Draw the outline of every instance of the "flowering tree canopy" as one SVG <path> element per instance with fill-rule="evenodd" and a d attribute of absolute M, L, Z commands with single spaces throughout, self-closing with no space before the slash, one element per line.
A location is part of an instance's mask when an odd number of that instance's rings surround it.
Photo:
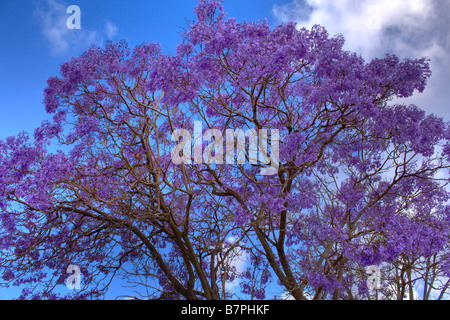
<path fill-rule="evenodd" d="M 31 138 L 26 132 L 0 142 L 0 277 L 2 285 L 22 286 L 22 299 L 101 298 L 115 277 L 124 277 L 146 299 L 196 299 L 273 298 L 322 299 L 416 298 L 427 299 L 445 297 L 450 273 L 449 253 L 450 209 L 446 204 L 450 147 L 450 125 L 414 105 L 395 104 L 392 100 L 423 91 L 431 74 L 427 58 L 401 60 L 392 54 L 367 62 L 359 55 L 343 50 L 343 36 L 331 37 L 321 25 L 308 30 L 289 23 L 272 28 L 265 22 L 239 22 L 226 16 L 219 0 L 200 0 L 195 9 L 198 18 L 187 28 L 175 55 L 164 54 L 158 45 L 145 43 L 131 50 L 124 41 L 91 48 L 61 65 L 61 76 L 49 78 L 44 94 L 45 110 L 54 117 L 37 128 Z M 193 161 L 173 163 L 173 149 L 180 141 L 171 134 L 180 128 L 193 133 L 195 120 L 202 123 L 203 142 L 191 145 L 203 151 L 219 143 L 218 133 L 230 129 L 279 131 L 279 155 L 274 174 L 261 175 L 268 162 L 250 161 L 249 148 L 244 149 L 246 162 L 194 161 L 198 153 L 187 153 Z M 68 265 L 79 265 L 82 277 L 80 290 L 60 290 L 68 276 Z M 377 265 L 381 271 L 381 287 L 375 291 L 368 287 L 366 267 Z M 274 140 L 267 139 L 268 150 L 275 151 Z M 215 129 L 213 136 L 205 138 L 207 129 Z"/>

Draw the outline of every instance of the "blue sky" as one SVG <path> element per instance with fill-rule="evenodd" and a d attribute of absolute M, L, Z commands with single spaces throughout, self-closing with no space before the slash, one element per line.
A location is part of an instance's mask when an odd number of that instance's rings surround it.
<path fill-rule="evenodd" d="M 101 45 L 107 40 L 117 41 L 124 39 L 128 41 L 131 47 L 144 41 L 160 43 L 164 50 L 175 52 L 176 46 L 180 39 L 180 34 L 186 26 L 186 19 L 194 19 L 193 7 L 197 4 L 197 0 L 136 0 L 132 1 L 114 0 L 75 0 L 68 2 L 57 0 L 0 0 L 0 37 L 1 41 L 0 60 L 0 140 L 22 131 L 33 132 L 40 122 L 48 117 L 45 113 L 42 101 L 47 78 L 58 74 L 61 63 L 81 53 L 92 44 Z M 271 0 L 229 0 L 224 5 L 230 16 L 234 16 L 238 19 L 256 20 L 266 18 L 274 24 L 277 20 L 272 11 L 275 1 Z M 66 13 L 66 8 L 73 3 L 81 8 L 81 30 L 68 30 L 65 24 L 70 15 Z"/>
<path fill-rule="evenodd" d="M 187 24 L 186 19 L 194 19 L 193 9 L 198 0 L 69 0 L 0 0 L 0 112 L 0 140 L 24 130 L 31 133 L 43 120 L 48 119 L 42 101 L 47 78 L 58 75 L 60 63 L 80 54 L 91 45 L 102 45 L 108 40 L 118 41 L 124 38 L 132 47 L 144 41 L 160 43 L 164 51 L 174 52 L 181 33 Z M 266 18 L 272 26 L 288 20 L 298 21 L 299 25 L 309 27 L 316 23 L 324 25 L 331 34 L 342 33 L 347 40 L 346 48 L 361 53 L 366 59 L 381 57 L 388 52 L 397 54 L 402 58 L 428 56 L 432 59 L 433 76 L 425 93 L 405 101 L 418 104 L 428 112 L 433 113 L 450 120 L 449 104 L 450 98 L 450 61 L 448 54 L 450 47 L 450 1 L 430 0 L 321 0 L 225 0 L 224 7 L 228 14 L 241 21 L 245 19 L 253 21 Z M 66 26 L 67 15 L 66 8 L 70 5 L 78 5 L 81 10 L 81 30 L 69 30 Z"/>

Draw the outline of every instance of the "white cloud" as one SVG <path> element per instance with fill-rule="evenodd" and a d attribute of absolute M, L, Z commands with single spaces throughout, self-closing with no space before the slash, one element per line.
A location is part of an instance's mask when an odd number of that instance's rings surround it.
<path fill-rule="evenodd" d="M 42 34 L 50 46 L 50 50 L 51 54 L 55 55 L 68 53 L 72 50 L 76 50 L 83 49 L 90 45 L 102 45 L 105 39 L 111 39 L 117 34 L 118 28 L 111 22 L 107 21 L 104 30 L 100 31 L 95 30 L 91 30 L 85 27 L 83 23 L 83 8 L 81 8 L 81 29 L 68 29 L 66 24 L 67 20 L 70 16 L 66 11 L 69 5 L 59 0 L 46 0 L 44 1 L 35 2 L 34 16 L 40 26 Z"/>
<path fill-rule="evenodd" d="M 338 1 L 320 0 L 295 0 L 288 5 L 274 7 L 274 14 L 283 20 L 294 20 L 309 28 L 315 24 L 324 25 L 331 34 L 341 33 L 345 36 L 347 49 L 361 52 L 365 58 L 370 58 L 379 54 L 380 48 L 386 46 L 386 36 L 390 38 L 386 33 L 392 32 L 397 34 L 407 32 L 415 26 L 423 24 L 432 17 L 432 2 L 428 0 L 342 0 Z M 397 42 L 393 45 L 403 51 L 406 44 Z"/>
<path fill-rule="evenodd" d="M 450 35 L 448 31 L 450 23 L 448 12 L 450 8 L 450 2 L 437 0 L 341 0 L 337 1 L 323 0 L 294 0 L 287 4 L 273 7 L 274 15 L 284 22 L 289 20 L 298 22 L 298 26 L 310 28 L 314 24 L 323 25 L 331 35 L 342 34 L 346 40 L 345 49 L 359 53 L 367 60 L 377 57 L 382 57 L 386 53 L 393 53 L 402 58 L 418 58 L 426 56 L 430 58 L 433 75 L 424 94 L 416 96 L 404 102 L 417 104 L 428 111 L 444 117 L 450 118 L 450 114 L 447 110 L 450 99 L 450 60 L 448 54 L 450 47 Z"/>
<path fill-rule="evenodd" d="M 105 27 L 105 32 L 108 39 L 112 39 L 113 38 L 117 35 L 118 29 L 118 27 L 113 23 L 109 21 L 107 21 Z"/>

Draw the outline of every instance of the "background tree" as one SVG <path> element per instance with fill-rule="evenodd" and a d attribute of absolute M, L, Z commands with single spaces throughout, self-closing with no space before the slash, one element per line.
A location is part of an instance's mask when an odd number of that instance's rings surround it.
<path fill-rule="evenodd" d="M 258 299 L 293 297 L 297 299 L 363 299 L 444 298 L 449 277 L 448 248 L 450 213 L 448 205 L 447 178 L 450 130 L 444 121 L 412 105 L 393 104 L 391 99 L 411 96 L 415 90 L 422 92 L 431 74 L 427 58 L 400 60 L 393 54 L 367 62 L 357 54 L 343 50 L 343 36 L 330 37 L 322 26 L 307 30 L 290 23 L 271 29 L 266 22 L 238 22 L 226 16 L 219 1 L 200 0 L 195 9 L 197 18 L 186 31 L 175 55 L 164 54 L 158 45 L 145 43 L 130 50 L 125 42 L 109 43 L 103 48 L 95 47 L 61 65 L 61 76 L 49 78 L 45 94 L 45 107 L 54 118 L 37 128 L 32 139 L 26 132 L 0 142 L 1 274 L 3 285 L 25 286 L 21 298 L 58 299 L 58 286 L 64 284 L 68 264 L 79 265 L 82 273 L 82 289 L 68 293 L 67 298 L 100 298 L 114 278 L 121 276 L 135 286 L 141 297 L 156 299 L 227 299 L 240 297 Z M 281 137 L 279 166 L 275 175 L 261 176 L 265 163 L 250 164 L 248 151 L 246 164 L 174 164 L 170 157 L 175 144 L 170 134 L 179 128 L 193 132 L 193 121 L 201 121 L 205 129 L 278 129 Z M 383 287 L 375 292 L 367 289 L 365 267 L 378 264 L 382 270 Z M 61 150 L 48 151 L 58 142 Z"/>

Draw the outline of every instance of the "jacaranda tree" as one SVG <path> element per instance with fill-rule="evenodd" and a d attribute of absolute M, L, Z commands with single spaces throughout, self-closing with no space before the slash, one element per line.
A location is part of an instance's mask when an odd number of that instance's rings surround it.
<path fill-rule="evenodd" d="M 197 19 L 188 26 L 174 55 L 165 54 L 157 44 L 142 44 L 130 50 L 124 41 L 91 48 L 61 65 L 60 76 L 50 78 L 44 93 L 45 110 L 54 117 L 37 128 L 31 138 L 26 132 L 0 142 L 0 274 L 3 286 L 23 286 L 22 299 L 101 298 L 115 278 L 133 285 L 143 299 L 260 299 L 283 298 L 308 299 L 422 299 L 443 298 L 448 290 L 450 211 L 447 188 L 450 150 L 450 127 L 443 119 L 427 114 L 417 106 L 393 102 L 423 91 L 431 74 L 427 58 L 401 60 L 392 54 L 367 62 L 358 54 L 343 50 L 343 36 L 331 37 L 321 25 L 306 30 L 290 22 L 271 29 L 267 22 L 239 22 L 225 14 L 219 0 L 200 0 L 195 9 Z M 224 146 L 227 129 L 267 133 L 267 139 L 259 138 L 259 157 L 255 160 L 250 135 L 239 150 L 237 133 Z M 75 291 L 64 288 L 69 264 L 81 268 L 81 287 Z M 380 269 L 380 283 L 371 287 L 369 265 Z M 194 123 L 200 123 L 203 131 L 194 135 Z M 176 136 L 180 130 L 191 135 Z"/>

